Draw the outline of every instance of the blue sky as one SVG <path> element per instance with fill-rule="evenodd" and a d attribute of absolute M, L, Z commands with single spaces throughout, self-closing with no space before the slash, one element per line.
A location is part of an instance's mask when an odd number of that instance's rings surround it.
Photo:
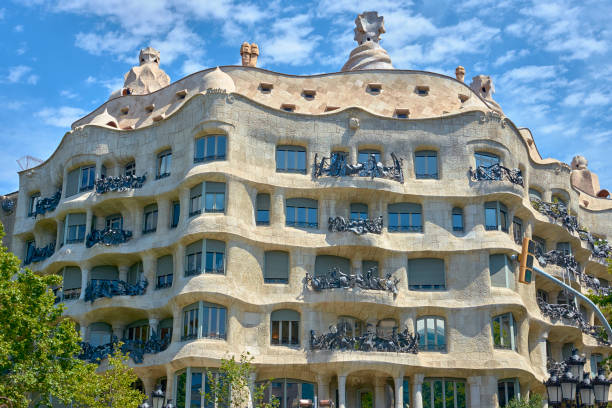
<path fill-rule="evenodd" d="M 428 70 L 453 76 L 457 64 L 466 67 L 466 82 L 477 74 L 491 75 L 496 89 L 494 97 L 517 126 L 531 128 L 542 157 L 553 157 L 569 163 L 575 154 L 583 154 L 589 161 L 589 168 L 598 173 L 603 187 L 612 188 L 612 116 L 608 114 L 612 104 L 612 31 L 609 20 L 612 15 L 612 1 L 565 1 L 449 0 L 426 1 L 370 0 L 267 1 L 209 0 L 4 0 L 0 5 L 1 62 L 0 67 L 0 144 L 0 194 L 18 189 L 17 159 L 25 155 L 48 159 L 74 120 L 93 110 L 107 99 L 111 91 L 123 85 L 123 76 L 137 61 L 139 49 L 150 44 L 161 50 L 161 65 L 174 81 L 186 75 L 211 66 L 239 64 L 239 48 L 242 41 L 257 42 L 260 48 L 258 66 L 275 71 L 300 75 L 339 71 L 354 46 L 353 31 L 355 15 L 366 10 L 376 10 L 385 17 L 386 31 L 380 44 L 388 51 L 396 68 Z"/>

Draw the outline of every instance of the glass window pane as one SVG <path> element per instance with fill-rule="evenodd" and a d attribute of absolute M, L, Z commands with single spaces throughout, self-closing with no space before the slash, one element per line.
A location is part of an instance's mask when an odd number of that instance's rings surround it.
<path fill-rule="evenodd" d="M 445 350 L 445 333 L 444 320 L 442 319 L 436 319 L 436 335 L 437 341 L 436 345 L 438 350 Z"/>
<path fill-rule="evenodd" d="M 290 408 L 294 407 L 299 408 L 299 401 L 298 384 L 293 382 L 286 382 L 286 392 L 285 399 L 286 403 L 285 407 Z"/>
<path fill-rule="evenodd" d="M 218 327 L 218 308 L 209 308 L 210 312 L 210 325 L 209 330 L 207 336 L 210 337 L 217 337 Z"/>
<path fill-rule="evenodd" d="M 222 273 L 224 269 L 224 254 L 222 253 L 216 253 L 216 259 L 215 268 L 218 273 Z"/>
<path fill-rule="evenodd" d="M 301 170 L 305 170 L 306 168 L 306 152 L 304 151 L 300 152 L 297 152 L 297 169 Z"/>
<path fill-rule="evenodd" d="M 297 210 L 297 221 L 299 225 L 304 225 L 307 221 L 307 219 L 306 208 L 302 207 L 298 207 Z"/>
<path fill-rule="evenodd" d="M 191 394 L 190 399 L 192 408 L 201 408 L 201 401 L 202 379 L 202 373 L 192 373 L 191 386 Z"/>
<path fill-rule="evenodd" d="M 400 228 L 400 230 L 406 229 L 409 225 L 410 227 L 410 222 L 409 220 L 410 218 L 408 213 L 400 213 L 399 216 L 400 220 L 399 224 Z"/>
<path fill-rule="evenodd" d="M 205 259 L 205 268 L 206 272 L 212 272 L 214 267 L 214 253 L 212 252 L 206 252 Z"/>
<path fill-rule="evenodd" d="M 418 175 L 422 175 L 426 174 L 426 158 L 422 156 L 416 156 L 415 161 L 415 166 L 416 174 Z"/>
<path fill-rule="evenodd" d="M 463 229 L 463 216 L 460 214 L 454 214 L 452 215 L 453 229 L 455 230 L 459 230 Z"/>
<path fill-rule="evenodd" d="M 455 406 L 454 402 L 455 400 L 455 395 L 454 382 L 452 381 L 445 381 L 445 407 L 450 408 L 454 408 Z"/>
<path fill-rule="evenodd" d="M 412 222 L 411 226 L 416 227 L 422 227 L 421 214 L 419 213 L 412 213 Z"/>
<path fill-rule="evenodd" d="M 295 224 L 295 214 L 296 212 L 295 207 L 287 207 L 286 219 L 286 223 L 291 225 Z"/>
<path fill-rule="evenodd" d="M 299 322 L 295 321 L 291 321 L 291 344 L 296 345 L 300 344 L 299 343 Z"/>
<path fill-rule="evenodd" d="M 271 343 L 274 344 L 280 344 L 279 339 L 280 341 L 280 322 L 278 321 L 273 321 L 272 324 Z"/>
<path fill-rule="evenodd" d="M 433 176 L 437 174 L 437 157 L 434 155 L 427 157 L 427 174 L 431 176 Z"/>
<path fill-rule="evenodd" d="M 218 211 L 224 211 L 224 203 L 225 195 L 221 193 L 219 193 L 215 195 L 216 197 L 215 209 Z"/>
<path fill-rule="evenodd" d="M 297 162 L 296 157 L 296 152 L 294 151 L 288 151 L 286 152 L 287 156 L 287 169 L 290 170 L 294 170 L 298 167 L 296 167 Z"/>
<path fill-rule="evenodd" d="M 277 170 L 284 170 L 285 168 L 285 151 L 279 150 L 277 150 L 276 153 L 276 160 Z"/>
<path fill-rule="evenodd" d="M 309 208 L 308 211 L 308 224 L 309 222 L 310 226 L 314 226 L 317 225 L 318 220 L 317 219 L 317 209 L 315 208 Z"/>
<path fill-rule="evenodd" d="M 195 149 L 195 158 L 199 158 L 200 159 L 204 157 L 204 144 L 205 140 L 204 138 L 200 138 L 196 140 Z"/>
<path fill-rule="evenodd" d="M 432 408 L 432 395 L 431 382 L 429 381 L 424 381 L 422 385 L 422 392 L 423 408 Z"/>
<path fill-rule="evenodd" d="M 176 401 L 177 405 L 177 408 L 185 408 L 186 388 L 186 373 L 183 373 L 178 376 L 177 381 L 177 391 L 176 389 L 177 395 Z"/>
<path fill-rule="evenodd" d="M 289 322 L 287 321 L 282 321 L 281 324 L 281 344 L 289 344 Z"/>
<path fill-rule="evenodd" d="M 394 230 L 396 230 L 398 226 L 399 214 L 395 213 L 390 213 L 389 216 L 389 229 Z"/>
<path fill-rule="evenodd" d="M 419 336 L 419 347 L 424 350 L 426 342 L 425 327 L 425 319 L 420 319 L 418 320 L 417 321 L 417 333 Z"/>
<path fill-rule="evenodd" d="M 257 218 L 256 222 L 261 223 L 269 223 L 270 219 L 269 218 L 269 211 L 267 210 L 258 210 L 257 213 Z"/>
<path fill-rule="evenodd" d="M 226 136 L 217 136 L 217 149 L 216 153 L 217 157 L 225 157 L 226 153 Z"/>
<path fill-rule="evenodd" d="M 226 310 L 225 308 L 221 308 L 220 310 L 219 308 L 219 333 L 220 337 L 225 338 L 226 338 Z"/>
<path fill-rule="evenodd" d="M 213 136 L 211 136 L 206 138 L 206 156 L 207 158 L 214 157 L 216 154 L 215 144 L 216 138 Z"/>
<path fill-rule="evenodd" d="M 428 318 L 427 321 L 427 340 L 428 350 L 435 350 L 435 343 L 436 345 L 435 336 L 435 322 L 433 318 Z"/>
<path fill-rule="evenodd" d="M 205 196 L 205 210 L 208 212 L 212 211 L 214 209 L 215 201 L 215 195 L 211 193 L 207 193 Z"/>
<path fill-rule="evenodd" d="M 436 380 L 433 385 L 434 403 L 434 408 L 445 408 L 444 405 L 444 396 L 443 385 L 442 381 L 438 380 Z"/>
<path fill-rule="evenodd" d="M 485 221 L 486 229 L 497 229 L 497 212 L 495 208 L 486 208 L 485 211 Z"/>
<path fill-rule="evenodd" d="M 457 408 L 465 408 L 467 407 L 466 402 L 466 394 L 465 383 L 463 382 L 457 382 L 455 383 L 456 389 L 456 394 Z"/>

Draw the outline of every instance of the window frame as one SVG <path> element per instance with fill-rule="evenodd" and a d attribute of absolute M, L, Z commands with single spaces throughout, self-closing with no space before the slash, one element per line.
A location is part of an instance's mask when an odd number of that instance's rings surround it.
<path fill-rule="evenodd" d="M 305 147 L 297 145 L 277 145 L 275 152 L 276 172 L 281 173 L 307 174 L 308 162 L 307 151 Z M 286 152 L 294 152 L 295 158 L 294 167 L 289 167 L 290 163 L 289 163 L 291 155 Z M 283 167 L 279 166 L 279 153 L 284 151 L 281 161 L 283 161 Z M 299 167 L 300 163 L 300 157 L 303 153 L 304 168 Z"/>
<path fill-rule="evenodd" d="M 350 203 L 350 220 L 356 221 L 360 220 L 364 220 L 369 218 L 369 208 L 367 204 L 363 203 Z"/>
<path fill-rule="evenodd" d="M 79 172 L 79 186 L 78 191 L 81 192 L 93 190 L 95 183 L 95 177 L 96 165 L 88 165 L 80 167 Z M 84 185 L 84 181 L 85 177 L 87 184 Z"/>
<path fill-rule="evenodd" d="M 79 243 L 84 242 L 86 233 L 86 226 L 87 224 L 86 213 L 68 213 L 64 221 L 64 235 L 63 244 L 68 244 Z M 76 224 L 70 225 L 70 215 L 80 215 L 82 214 L 85 219 L 83 224 Z M 69 238 L 71 235 L 71 231 L 75 231 L 75 238 L 71 239 Z"/>
<path fill-rule="evenodd" d="M 143 234 L 153 233 L 157 231 L 158 213 L 158 208 L 157 204 L 152 204 L 145 207 L 143 211 Z M 149 227 L 148 224 L 152 224 Z M 147 211 L 147 207 L 149 208 Z"/>
<path fill-rule="evenodd" d="M 461 378 L 429 377 L 424 379 L 422 385 L 422 390 L 423 406 L 438 407 L 434 402 L 439 400 L 442 404 L 442 408 L 462 408 L 468 406 L 468 392 L 467 381 Z M 451 405 L 447 405 L 447 384 L 452 382 L 453 400 Z M 463 384 L 463 398 L 465 405 L 460 404 L 458 388 L 459 383 Z M 436 398 L 436 382 L 441 382 L 441 388 L 442 394 L 438 400 Z M 429 397 L 429 403 L 425 402 L 426 397 Z M 429 392 L 429 396 L 425 395 Z"/>
<path fill-rule="evenodd" d="M 452 228 L 453 232 L 464 232 L 465 227 L 464 224 L 464 213 L 463 208 L 457 207 L 453 207 L 452 211 L 451 212 L 451 220 Z M 460 226 L 456 226 L 455 220 L 455 216 L 459 216 L 460 218 Z"/>
<path fill-rule="evenodd" d="M 509 378 L 505 379 L 498 380 L 498 386 L 497 390 L 498 400 L 500 408 L 506 407 L 510 400 L 516 397 L 519 400 L 521 400 L 520 388 L 520 384 L 517 378 Z M 508 392 L 508 384 L 513 384 L 513 394 L 511 397 Z M 499 393 L 502 385 L 504 389 L 504 396 L 503 401 Z"/>
<path fill-rule="evenodd" d="M 436 352 L 446 352 L 448 343 L 447 339 L 448 333 L 446 320 L 443 316 L 428 315 L 422 316 L 416 319 L 415 324 L 415 329 L 414 333 L 419 333 L 419 322 L 423 322 L 423 326 L 422 330 L 424 334 L 423 336 L 419 335 L 419 351 Z M 439 334 L 438 329 L 440 325 L 440 321 L 443 331 L 443 342 L 439 342 Z M 434 340 L 433 344 L 428 344 L 430 330 L 433 330 Z M 434 328 L 429 328 L 429 321 L 433 320 Z"/>
<path fill-rule="evenodd" d="M 272 312 L 270 316 L 270 345 L 273 346 L 300 347 L 301 340 L 300 337 L 301 315 L 298 311 L 291 309 L 279 309 Z M 274 320 L 274 314 L 283 311 L 290 311 L 298 314 L 298 320 L 282 320 L 280 319 Z M 283 341 L 283 331 L 285 326 L 289 333 L 286 344 Z M 277 344 L 274 341 L 275 326 L 277 326 L 278 336 Z M 296 333 L 294 333 L 294 327 L 297 326 Z M 296 338 L 294 338 L 293 334 L 296 334 Z"/>
<path fill-rule="evenodd" d="M 217 134 L 209 134 L 198 137 L 194 140 L 194 154 L 193 163 L 205 163 L 215 161 L 221 161 L 226 160 L 227 148 L 227 135 L 222 133 Z M 214 139 L 213 145 L 214 154 L 208 154 L 209 147 L 209 140 L 211 140 Z M 200 141 L 203 145 L 201 149 L 202 157 L 198 156 L 198 145 Z M 219 149 L 222 145 L 224 153 L 220 154 Z M 220 139 L 223 139 L 223 143 L 220 143 Z"/>
<path fill-rule="evenodd" d="M 289 284 L 290 270 L 291 269 L 290 262 L 290 256 L 289 252 L 285 251 L 274 250 L 264 251 L 264 261 L 263 276 L 264 284 Z M 268 268 L 270 260 L 271 261 L 270 257 L 275 254 L 281 254 L 286 255 L 287 260 L 286 269 L 286 278 L 277 278 L 279 277 L 271 278 L 265 276 L 268 274 Z"/>
<path fill-rule="evenodd" d="M 415 179 L 439 179 L 439 169 L 438 152 L 434 150 L 419 150 L 414 153 L 414 163 Z M 417 165 L 420 157 L 424 158 L 425 173 L 419 172 L 419 169 Z M 435 171 L 433 174 L 429 168 L 429 166 L 431 157 L 435 158 Z"/>
<path fill-rule="evenodd" d="M 296 228 L 317 229 L 319 228 L 318 218 L 319 214 L 318 209 L 319 205 L 318 200 L 300 197 L 285 198 L 285 226 Z M 311 206 L 299 206 L 301 204 L 291 205 L 290 200 L 298 200 L 301 199 L 311 200 L 307 205 Z M 300 215 L 300 209 L 304 209 L 305 221 L 299 221 Z M 312 215 L 311 210 L 314 210 L 314 222 L 312 222 L 311 215 Z M 294 212 L 292 218 L 289 217 L 290 212 Z M 293 218 L 293 222 L 289 221 Z"/>
<path fill-rule="evenodd" d="M 387 228 L 388 232 L 411 233 L 424 233 L 424 224 L 422 204 L 418 203 L 402 202 L 400 203 L 391 203 L 387 205 L 387 215 L 388 219 Z M 406 210 L 409 212 L 396 212 L 389 207 L 401 204 L 407 204 L 411 206 L 419 206 L 419 212 L 411 212 L 411 210 Z M 417 214 L 420 225 L 415 225 L 415 220 Z M 408 225 L 403 225 L 401 221 L 408 220 Z"/>
<path fill-rule="evenodd" d="M 508 288 L 506 289 L 516 290 L 516 269 L 513 265 L 508 254 L 506 253 L 489 253 L 489 274 L 491 283 L 491 287 Z M 494 285 L 492 276 L 501 272 L 498 270 L 496 271 L 492 271 L 491 266 L 491 258 L 495 256 L 504 256 L 504 286 Z"/>
<path fill-rule="evenodd" d="M 486 231 L 501 231 L 507 233 L 509 232 L 508 223 L 508 216 L 509 214 L 507 206 L 503 203 L 499 201 L 489 201 L 484 203 L 484 207 L 485 211 L 484 216 L 484 225 Z M 488 220 L 487 211 L 491 210 L 495 210 L 495 215 L 496 225 L 494 226 L 488 224 Z"/>
<path fill-rule="evenodd" d="M 377 163 L 382 161 L 382 150 L 374 148 L 359 148 L 358 151 L 357 158 L 357 162 L 360 163 L 364 164 L 368 163 L 371 155 L 374 154 Z"/>
<path fill-rule="evenodd" d="M 172 158 L 172 149 L 167 149 L 157 154 L 156 171 L 156 179 L 160 179 L 171 176 Z"/>
<path fill-rule="evenodd" d="M 256 195 L 255 206 L 255 222 L 257 226 L 263 226 L 270 225 L 270 193 L 259 193 Z M 260 214 L 262 216 L 260 219 Z"/>
<path fill-rule="evenodd" d="M 177 201 L 173 201 L 172 200 L 170 212 L 171 210 L 170 224 L 170 228 L 176 228 L 180 222 L 180 201 L 176 200 Z"/>
<path fill-rule="evenodd" d="M 516 321 L 513 316 L 513 312 L 507 312 L 491 317 L 491 332 L 493 343 L 494 349 L 501 349 L 514 351 L 518 353 L 518 325 Z M 508 323 L 510 331 L 510 344 L 508 345 L 504 344 L 503 325 L 503 319 L 508 317 Z M 495 323 L 497 322 L 499 326 L 499 343 L 496 342 Z"/>
<path fill-rule="evenodd" d="M 228 330 L 228 314 L 227 309 L 224 305 L 202 301 L 197 302 L 186 306 L 182 309 L 181 341 L 186 341 L 200 339 L 227 340 Z"/>

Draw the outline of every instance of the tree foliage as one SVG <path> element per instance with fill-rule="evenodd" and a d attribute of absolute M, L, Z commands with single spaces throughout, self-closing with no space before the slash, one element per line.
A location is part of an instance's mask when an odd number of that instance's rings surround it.
<path fill-rule="evenodd" d="M 61 285 L 61 277 L 54 275 L 40 276 L 27 269 L 22 269 L 20 260 L 0 244 L 0 319 L 2 326 L 0 333 L 0 395 L 10 400 L 15 408 L 50 405 L 50 398 L 66 404 L 72 402 L 82 405 L 99 406 L 91 404 L 100 399 L 106 389 L 102 386 L 113 377 L 106 374 L 96 375 L 97 366 L 77 359 L 76 356 L 80 350 L 80 338 L 73 321 L 62 317 L 64 310 L 63 304 L 55 304 L 55 297 L 51 288 Z M 133 376 L 124 364 L 125 358 L 115 355 L 116 360 L 110 360 L 111 372 L 125 377 L 126 381 Z M 121 387 L 115 388 L 115 392 L 142 403 L 142 395 L 137 399 L 122 381 Z M 4 234 L 2 225 L 0 222 L 0 240 Z M 121 407 L 136 407 L 136 405 L 127 403 Z M 124 368 L 120 369 L 118 365 L 119 360 Z"/>
<path fill-rule="evenodd" d="M 532 394 L 529 399 L 521 399 L 521 400 L 514 398 L 508 402 L 505 406 L 507 408 L 542 408 L 543 397 L 539 394 Z"/>
<path fill-rule="evenodd" d="M 612 290 L 608 295 L 599 295 L 591 293 L 588 296 L 599 308 L 606 317 L 609 323 L 612 324 Z M 610 356 L 602 362 L 607 371 L 612 371 L 612 356 Z M 612 274 L 612 259 L 607 259 L 608 267 L 608 273 Z M 603 337 L 607 339 L 607 332 L 601 333 L 606 335 Z"/>
<path fill-rule="evenodd" d="M 222 359 L 220 367 L 218 371 L 211 371 L 207 372 L 207 376 L 210 387 L 210 391 L 204 395 L 205 399 L 208 403 L 215 403 L 218 407 L 237 408 L 242 408 L 247 406 L 250 398 L 249 387 L 249 380 L 251 375 L 254 371 L 252 364 L 253 358 L 248 352 L 240 355 L 238 362 L 233 355 L 228 359 Z M 253 408 L 278 408 L 281 402 L 275 397 L 271 397 L 271 402 L 265 402 L 264 397 L 265 390 L 271 384 L 267 382 L 253 388 Z"/>

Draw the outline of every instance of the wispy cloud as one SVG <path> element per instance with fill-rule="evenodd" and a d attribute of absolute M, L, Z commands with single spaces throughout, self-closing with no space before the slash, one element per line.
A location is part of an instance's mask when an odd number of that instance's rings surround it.
<path fill-rule="evenodd" d="M 301 14 L 288 18 L 279 19 L 273 23 L 270 36 L 262 41 L 263 47 L 266 51 L 264 59 L 272 63 L 281 63 L 291 65 L 300 65 L 309 63 L 315 50 L 322 39 L 321 35 L 313 34 L 314 27 L 308 23 L 312 17 L 308 14 Z"/>
<path fill-rule="evenodd" d="M 503 55 L 499 57 L 494 61 L 493 66 L 498 67 L 505 64 L 509 62 L 516 61 L 516 60 L 529 55 L 529 50 L 525 49 L 520 50 L 509 50 Z"/>
<path fill-rule="evenodd" d="M 19 83 L 21 82 L 29 84 L 34 85 L 38 82 L 39 76 L 35 74 L 32 74 L 32 68 L 28 66 L 22 65 L 9 67 L 8 74 L 6 77 L 6 82 L 13 83 Z"/>
<path fill-rule="evenodd" d="M 62 128 L 69 128 L 73 122 L 85 115 L 88 112 L 80 108 L 65 106 L 56 108 L 46 107 L 36 113 L 36 116 L 42 120 L 45 124 Z"/>

